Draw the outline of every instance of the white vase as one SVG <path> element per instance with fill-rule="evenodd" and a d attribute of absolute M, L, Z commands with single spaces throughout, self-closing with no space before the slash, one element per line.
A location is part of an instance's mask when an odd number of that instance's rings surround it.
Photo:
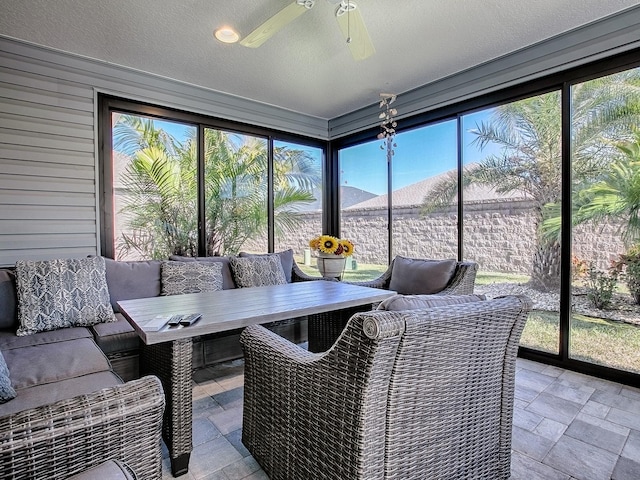
<path fill-rule="evenodd" d="M 341 278 L 344 271 L 346 258 L 340 255 L 327 254 L 319 252 L 317 259 L 317 265 L 319 271 L 323 277 L 332 278 Z"/>

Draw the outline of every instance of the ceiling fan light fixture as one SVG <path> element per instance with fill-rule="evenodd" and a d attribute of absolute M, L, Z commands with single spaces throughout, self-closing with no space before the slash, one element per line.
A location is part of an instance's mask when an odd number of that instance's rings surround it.
<path fill-rule="evenodd" d="M 230 44 L 235 43 L 240 39 L 239 34 L 232 28 L 228 26 L 223 26 L 214 31 L 215 38 L 221 42 Z"/>

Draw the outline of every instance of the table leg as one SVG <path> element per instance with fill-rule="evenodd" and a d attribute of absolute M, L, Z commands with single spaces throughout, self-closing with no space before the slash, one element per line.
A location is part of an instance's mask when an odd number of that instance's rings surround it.
<path fill-rule="evenodd" d="M 192 444 L 192 339 L 182 339 L 164 343 L 144 346 L 141 361 L 141 370 L 146 374 L 153 374 L 159 377 L 164 388 L 166 399 L 166 405 L 163 424 L 163 438 L 169 450 L 173 477 L 187 474 Z"/>

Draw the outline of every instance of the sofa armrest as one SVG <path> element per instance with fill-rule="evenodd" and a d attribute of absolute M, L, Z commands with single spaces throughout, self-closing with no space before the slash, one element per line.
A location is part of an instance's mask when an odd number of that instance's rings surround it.
<path fill-rule="evenodd" d="M 116 459 L 126 463 L 143 479 L 160 479 L 162 474 L 161 467 L 161 432 L 165 398 L 160 382 L 156 377 L 148 376 L 137 380 L 40 407 L 26 410 L 0 418 L 0 479 L 63 479 L 110 459 Z"/>

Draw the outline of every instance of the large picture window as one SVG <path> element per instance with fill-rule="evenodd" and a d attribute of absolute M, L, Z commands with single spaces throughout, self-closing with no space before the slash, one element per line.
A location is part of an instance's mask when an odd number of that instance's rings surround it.
<path fill-rule="evenodd" d="M 214 128 L 215 119 L 164 110 L 157 116 L 158 109 L 106 97 L 102 101 L 102 128 L 105 147 L 103 154 L 103 253 L 117 259 L 165 259 L 172 255 L 203 256 L 235 254 L 243 250 L 256 253 L 272 251 L 276 248 L 293 248 L 296 255 L 302 260 L 307 240 L 302 239 L 300 231 L 321 231 L 322 181 L 324 149 L 319 142 L 289 138 L 267 130 Z"/>
<path fill-rule="evenodd" d="M 389 169 L 380 140 L 340 141 L 345 147 L 337 149 L 341 199 L 340 234 L 364 240 L 365 246 L 356 249 L 356 257 L 366 263 L 368 277 L 377 276 L 396 255 L 420 258 L 456 258 L 477 262 L 476 292 L 492 296 L 524 293 L 534 302 L 520 342 L 522 356 L 629 382 L 640 374 L 640 166 L 640 70 L 637 66 L 611 72 L 611 63 L 600 65 L 607 73 L 595 74 L 592 68 L 579 68 L 546 80 L 493 97 L 481 108 L 482 98 L 425 115 L 423 125 L 417 117 L 398 122 L 397 146 Z M 361 198 L 354 204 L 344 204 L 345 188 L 357 187 Z M 345 278 L 366 279 L 345 271 Z"/>

